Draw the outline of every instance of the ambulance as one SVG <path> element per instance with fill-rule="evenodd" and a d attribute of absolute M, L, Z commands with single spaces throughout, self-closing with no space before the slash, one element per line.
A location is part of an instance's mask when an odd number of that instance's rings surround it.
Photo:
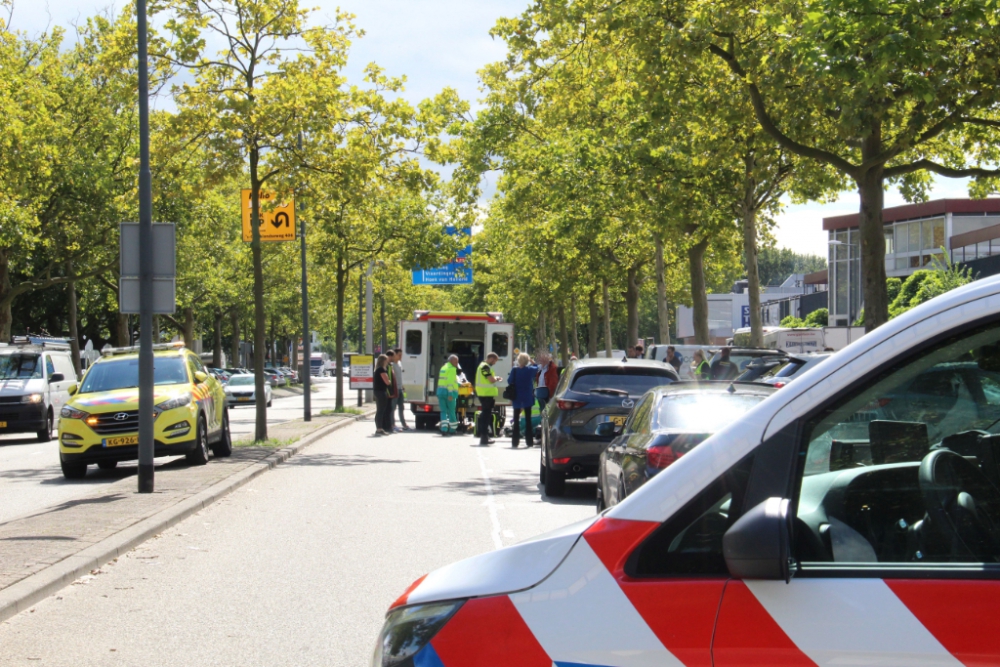
<path fill-rule="evenodd" d="M 953 290 L 888 322 L 812 368 L 748 412 L 744 418 L 700 443 L 618 505 L 580 523 L 531 540 L 448 565 L 419 578 L 390 607 L 372 658 L 373 667 L 597 666 L 616 667 L 770 665 L 1000 665 L 1000 375 L 1000 277 L 990 277 Z"/>
<path fill-rule="evenodd" d="M 440 410 L 436 394 L 438 373 L 451 354 L 458 355 L 461 371 L 469 383 L 474 382 L 474 372 L 490 352 L 496 353 L 500 359 L 494 366 L 494 373 L 504 379 L 496 385 L 500 393 L 495 404 L 502 409 L 511 403 L 502 397 L 508 375 L 514 362 L 514 324 L 505 322 L 502 314 L 497 312 L 480 313 L 415 311 L 413 319 L 401 323 L 403 385 L 406 402 L 410 404 L 418 428 L 430 428 L 440 420 Z M 474 394 L 467 397 L 467 411 L 469 418 L 476 407 Z"/>

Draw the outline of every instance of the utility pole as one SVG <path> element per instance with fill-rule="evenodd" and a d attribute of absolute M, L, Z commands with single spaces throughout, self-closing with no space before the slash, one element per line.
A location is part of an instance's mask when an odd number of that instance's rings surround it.
<path fill-rule="evenodd" d="M 365 350 L 367 355 L 373 355 L 374 346 L 373 341 L 373 285 L 371 279 L 375 262 L 369 262 L 366 278 L 365 303 L 366 307 L 365 320 Z M 373 400 L 372 390 L 366 390 L 365 396 L 367 403 Z"/>
<path fill-rule="evenodd" d="M 384 287 L 380 294 L 380 307 L 381 329 L 381 341 L 382 353 L 385 354 L 388 348 L 387 343 L 387 336 L 385 312 L 385 306 Z"/>
<path fill-rule="evenodd" d="M 364 311 L 363 306 L 364 278 L 363 274 L 359 271 L 358 314 L 358 354 L 363 353 L 363 345 L 362 341 L 363 335 L 363 329 Z M 363 406 L 363 394 L 361 389 L 357 389 L 357 405 L 359 408 Z"/>
<path fill-rule="evenodd" d="M 149 136 L 147 27 L 146 0 L 137 0 L 139 136 L 140 140 L 139 206 L 140 313 L 139 390 L 138 481 L 138 493 L 152 493 L 154 489 L 154 436 L 153 432 L 154 406 L 154 366 L 152 343 L 153 275 L 152 205 Z"/>
<path fill-rule="evenodd" d="M 307 267 L 306 223 L 304 218 L 298 217 L 300 227 L 301 241 L 301 273 L 303 348 L 303 355 L 305 367 L 305 373 L 303 379 L 303 418 L 305 422 L 311 421 L 311 336 L 309 322 Z M 302 151 L 302 137 L 301 132 L 298 137 L 298 147 L 300 154 Z M 297 355 L 297 349 L 291 352 Z"/>

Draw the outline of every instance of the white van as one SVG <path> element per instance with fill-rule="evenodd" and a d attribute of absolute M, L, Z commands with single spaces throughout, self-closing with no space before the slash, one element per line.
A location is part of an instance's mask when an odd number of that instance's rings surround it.
<path fill-rule="evenodd" d="M 824 331 L 820 328 L 802 327 L 804 328 L 764 327 L 763 331 L 764 347 L 784 351 L 790 353 L 803 353 L 824 351 L 826 347 Z M 751 330 L 747 327 L 735 330 L 732 342 L 733 347 L 750 347 Z"/>
<path fill-rule="evenodd" d="M 15 337 L 13 345 L 0 344 L 0 434 L 35 432 L 40 443 L 50 440 L 62 408 L 70 399 L 69 391 L 78 381 L 71 358 L 70 346 L 65 340 L 59 339 L 32 337 Z"/>
<path fill-rule="evenodd" d="M 502 397 L 508 375 L 512 367 L 514 347 L 514 324 L 504 322 L 502 314 L 494 312 L 484 313 L 468 313 L 416 311 L 413 320 L 401 322 L 400 338 L 403 350 L 402 368 L 405 399 L 410 404 L 418 428 L 432 426 L 440 420 L 440 409 L 436 394 L 438 373 L 451 354 L 459 356 L 460 370 L 473 383 L 475 370 L 491 351 L 500 358 L 493 368 L 494 374 L 504 378 L 496 386 L 500 392 L 495 405 L 501 409 L 511 403 Z M 467 399 L 469 408 L 474 408 L 476 402 L 473 395 Z M 466 412 L 471 416 L 472 410 Z"/>

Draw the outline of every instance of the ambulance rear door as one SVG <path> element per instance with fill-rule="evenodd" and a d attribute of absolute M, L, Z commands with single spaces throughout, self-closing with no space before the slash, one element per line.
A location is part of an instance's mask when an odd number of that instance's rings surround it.
<path fill-rule="evenodd" d="M 427 401 L 428 389 L 428 367 L 430 352 L 429 330 L 430 322 L 410 321 L 403 321 L 401 325 L 401 336 L 403 355 L 401 364 L 403 372 L 403 385 L 406 402 L 423 403 Z"/>
<path fill-rule="evenodd" d="M 504 389 L 507 385 L 507 378 L 514 362 L 513 358 L 514 336 L 514 324 L 510 323 L 486 324 L 486 350 L 497 354 L 499 358 L 493 369 L 494 374 L 502 377 L 503 381 L 496 385 L 499 391 L 497 399 L 498 404 L 508 405 L 509 401 L 505 400 L 502 396 Z"/>

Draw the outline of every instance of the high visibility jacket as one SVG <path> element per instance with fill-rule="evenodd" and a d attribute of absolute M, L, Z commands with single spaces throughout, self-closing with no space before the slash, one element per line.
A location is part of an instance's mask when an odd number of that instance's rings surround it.
<path fill-rule="evenodd" d="M 457 393 L 459 389 L 459 384 L 457 378 L 457 368 L 449 363 L 445 363 L 440 370 L 437 387 L 439 389 L 445 389 L 449 391 L 453 391 Z"/>
<path fill-rule="evenodd" d="M 484 361 L 479 366 L 476 373 L 475 390 L 477 396 L 488 397 L 494 397 L 498 396 L 498 389 L 490 380 L 493 376 L 492 368 L 488 363 Z"/>

